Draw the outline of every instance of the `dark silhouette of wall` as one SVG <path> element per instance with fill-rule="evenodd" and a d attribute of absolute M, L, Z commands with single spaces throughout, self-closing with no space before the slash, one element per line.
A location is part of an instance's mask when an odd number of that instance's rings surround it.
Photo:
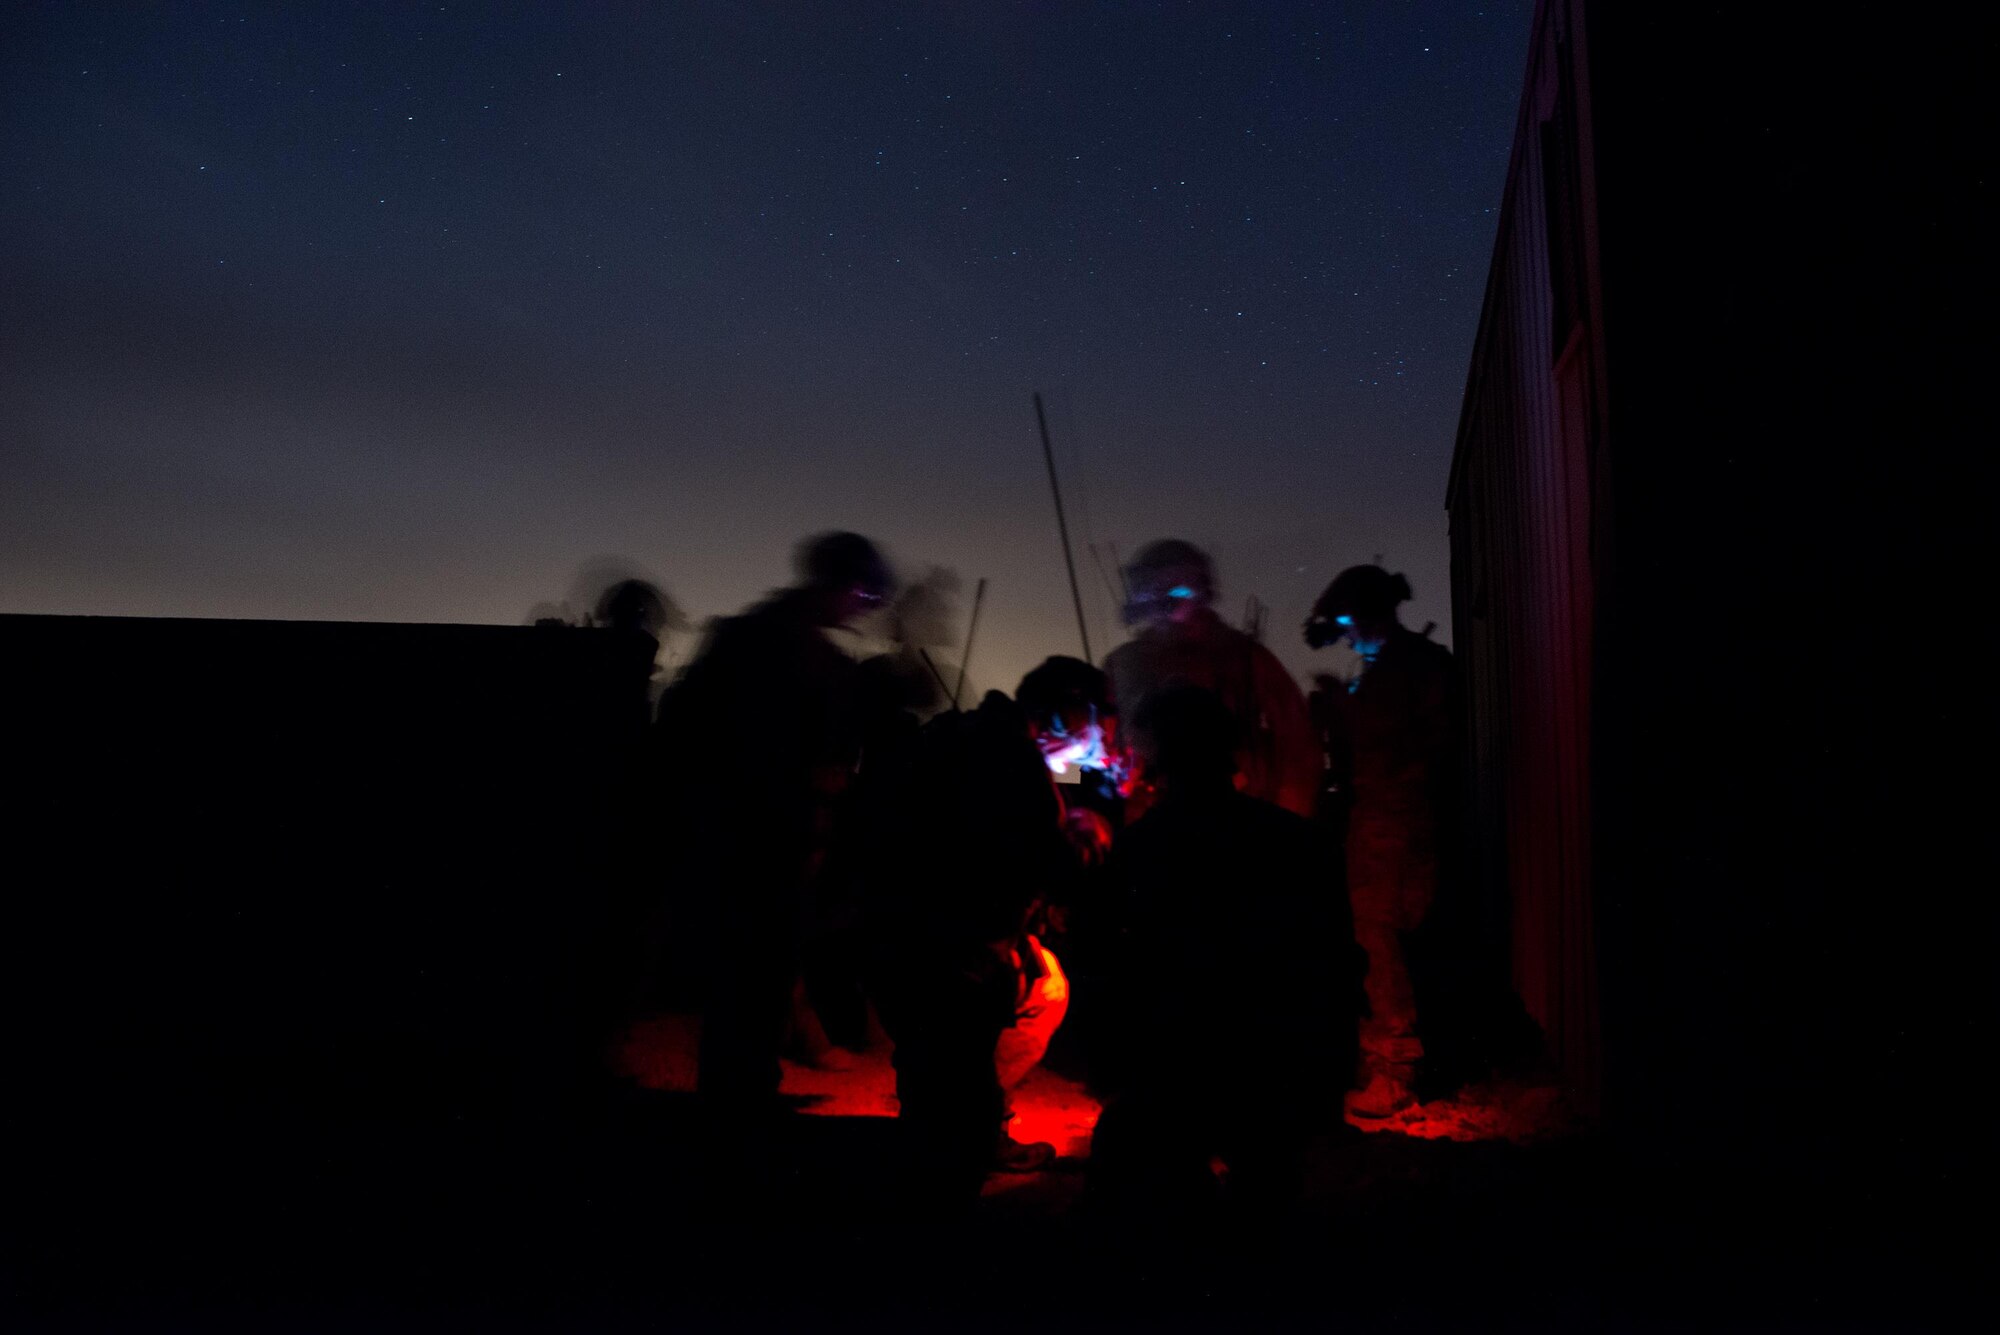
<path fill-rule="evenodd" d="M 20 1142 L 50 1170 L 202 1144 L 227 1155 L 232 1128 L 365 1121 L 391 1125 L 513 1126 L 562 1105 L 591 1081 L 644 880 L 634 856 L 633 755 L 644 721 L 645 667 L 614 632 L 597 630 L 0 616 L 0 697 L 11 786 L 4 920 L 13 1117 L 38 1129 Z"/>
<path fill-rule="evenodd" d="M 1477 849 L 1489 904 L 1509 905 L 1516 978 L 1549 1025 L 1571 1080 L 1601 1097 L 1608 1126 L 1664 1169 L 1764 1184 L 1804 1215 L 1816 1201 L 1890 1221 L 1905 1201 L 1963 1177 L 1953 1151 L 1893 1120 L 1965 1094 L 1984 969 L 1962 949 L 1993 859 L 1975 840 L 1990 730 L 1979 633 L 1958 629 L 1978 603 L 1977 501 L 1964 461 L 1980 420 L 1974 347 L 1951 333 L 1983 321 L 1986 156 L 1962 110 L 1974 55 L 1908 23 L 1802 24 L 1795 16 L 1548 0 L 1538 15 L 1503 216 L 1465 402 L 1450 493 L 1457 635 L 1473 724 Z"/>
<path fill-rule="evenodd" d="M 1596 464 L 1605 439 L 1606 394 L 1602 270 L 1597 248 L 1592 75 L 1582 35 L 1558 4 L 1545 9 L 1535 30 L 1508 181 L 1449 485 L 1456 636 L 1465 671 L 1472 864 L 1484 886 L 1488 932 L 1511 943 L 1513 984 L 1543 1030 L 1551 1054 L 1578 1103 L 1595 1108 L 1603 1088 L 1592 867 L 1591 706 L 1596 664 L 1590 650 L 1596 606 Z"/>

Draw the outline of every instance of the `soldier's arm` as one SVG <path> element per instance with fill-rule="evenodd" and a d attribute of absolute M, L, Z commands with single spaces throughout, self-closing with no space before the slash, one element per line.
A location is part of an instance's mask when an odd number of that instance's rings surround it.
<path fill-rule="evenodd" d="M 1295 680 L 1271 652 L 1260 646 L 1257 651 L 1259 706 L 1265 713 L 1271 730 L 1279 791 L 1279 804 L 1301 816 L 1313 816 L 1325 765 L 1324 756 L 1306 700 Z"/>

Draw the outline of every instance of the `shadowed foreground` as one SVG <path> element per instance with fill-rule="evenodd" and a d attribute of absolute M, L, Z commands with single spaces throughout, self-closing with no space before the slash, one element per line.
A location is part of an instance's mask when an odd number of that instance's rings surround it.
<path fill-rule="evenodd" d="M 1908 1200 L 1881 1195 L 1879 1163 L 1924 1128 L 1884 1125 L 1874 1143 L 1845 1141 L 1803 1096 L 1743 1155 L 1718 1163 L 1675 1137 L 1465 1141 L 1424 1136 L 1500 1129 L 1428 1115 L 1365 1137 L 1335 1123 L 1314 1143 L 1302 1212 L 1260 1236 L 1212 1219 L 1106 1218 L 1091 1212 L 1076 1159 L 1093 1110 L 1059 1081 L 1030 1087 L 1020 1134 L 1056 1142 L 1071 1158 L 1041 1177 L 1000 1178 L 962 1219 L 911 1214 L 894 1191 L 895 1136 L 880 1066 L 802 1093 L 876 1115 L 787 1117 L 756 1156 L 727 1151 L 737 1128 L 703 1127 L 673 1080 L 608 1082 L 597 1062 L 636 915 L 657 874 L 628 782 L 645 668 L 606 632 L 0 617 L 0 697 L 9 703 L 9 761 L 30 783 L 17 803 L 0 948 L 9 1132 L 0 1166 L 0 1319 L 24 1330 L 722 1329 L 756 1322 L 894 1329 L 1481 1327 L 1918 1328 L 1953 1310 L 1944 1283 L 1967 1272 L 1970 1241 L 1946 1237 L 1922 1199 L 1936 1184 L 1911 1174 Z M 1690 1091 L 1714 1120 L 1744 1115 L 1733 1089 Z"/>
<path fill-rule="evenodd" d="M 358 1328 L 727 1329 L 746 1319 L 874 1329 L 1080 1329 L 1131 1324 L 1147 1329 L 1548 1328 L 1858 1329 L 1921 1326 L 1944 1308 L 1934 1288 L 1902 1284 L 1926 1259 L 1909 1247 L 1859 1247 L 1830 1217 L 1814 1232 L 1788 1201 L 1656 1179 L 1587 1134 L 1520 1142 L 1331 1130 L 1314 1141 L 1306 1203 L 1293 1221 L 1258 1233 L 1217 1218 L 1115 1220 L 1096 1215 L 1083 1191 L 1091 1102 L 1074 1084 L 1041 1072 L 1021 1095 L 1023 1121 L 1066 1151 L 1054 1172 L 994 1178 L 970 1215 L 952 1221 L 906 1215 L 893 1193 L 896 1122 L 880 1114 L 891 1087 L 879 1054 L 849 1073 L 787 1072 L 791 1114 L 759 1161 L 722 1158 L 690 1095 L 631 1082 L 531 1127 L 260 1119 L 175 1124 L 151 1115 L 140 1089 L 88 1129 L 103 1151 L 80 1182 L 31 1171 L 15 1200 L 35 1207 L 11 1242 L 8 1290 L 32 1329 Z M 666 1019 L 628 1041 L 626 1060 L 649 1082 L 669 1085 L 687 1025 Z"/>

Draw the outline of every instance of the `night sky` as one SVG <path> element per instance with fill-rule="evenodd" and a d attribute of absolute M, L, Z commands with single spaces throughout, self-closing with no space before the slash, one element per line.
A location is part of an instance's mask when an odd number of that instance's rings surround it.
<path fill-rule="evenodd" d="M 734 610 L 787 578 L 790 547 L 806 532 L 844 526 L 876 536 L 911 574 L 934 563 L 992 579 L 972 676 L 999 686 L 1077 638 L 1030 396 L 1046 396 L 1097 655 L 1123 636 L 1088 549 L 1182 535 L 1216 554 L 1229 620 L 1252 592 L 1270 604 L 1271 644 L 1299 672 L 1315 664 L 1296 628 L 1333 572 L 1379 553 L 1416 586 L 1407 621 L 1449 633 L 1444 485 L 1519 96 L 1531 3 L 1192 4 L 10 5 L 0 51 L 0 612 L 522 623 L 536 603 L 566 597 L 586 561 L 611 555 L 658 579 L 695 620 Z"/>

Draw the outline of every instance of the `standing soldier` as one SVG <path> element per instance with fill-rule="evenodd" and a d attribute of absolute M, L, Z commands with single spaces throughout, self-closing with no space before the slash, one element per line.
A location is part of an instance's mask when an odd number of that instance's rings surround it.
<path fill-rule="evenodd" d="M 1091 1187 L 1105 1203 L 1136 1211 L 1135 1222 L 1176 1225 L 1215 1185 L 1210 1156 L 1226 1162 L 1229 1196 L 1265 1218 L 1293 1203 L 1302 1184 L 1306 1143 L 1353 1070 L 1360 967 L 1337 870 L 1329 878 L 1325 828 L 1234 789 L 1236 722 L 1213 693 L 1183 685 L 1154 693 L 1135 724 L 1160 793 L 1154 807 L 1119 836 L 1106 869 L 1112 893 L 1128 905 L 1103 1049 L 1109 1098 L 1095 1139 Z"/>
<path fill-rule="evenodd" d="M 1130 598 L 1124 616 L 1138 630 L 1134 639 L 1110 653 L 1105 663 L 1120 714 L 1134 718 L 1151 695 L 1170 686 L 1187 685 L 1210 691 L 1226 706 L 1238 727 L 1237 788 L 1307 818 L 1314 814 L 1325 763 L 1300 688 L 1275 656 L 1249 636 L 1226 625 L 1211 607 L 1216 592 L 1213 565 L 1204 551 L 1182 540 L 1154 541 L 1141 550 L 1126 571 Z"/>
<path fill-rule="evenodd" d="M 1317 649 L 1346 638 L 1362 659 L 1362 671 L 1345 691 L 1328 693 L 1326 750 L 1345 771 L 1333 777 L 1347 799 L 1346 862 L 1356 935 L 1368 958 L 1366 990 L 1370 1013 L 1361 1026 L 1360 1043 L 1365 1084 L 1348 1098 L 1354 1116 L 1385 1118 L 1412 1102 L 1417 1064 L 1425 1055 L 1409 964 L 1410 940 L 1432 912 L 1455 789 L 1457 746 L 1455 668 L 1449 651 L 1399 624 L 1396 608 L 1412 595 L 1407 579 L 1370 564 L 1343 570 L 1320 597 L 1304 630 L 1307 643 Z"/>
<path fill-rule="evenodd" d="M 658 725 L 670 765 L 669 790 L 690 843 L 695 913 L 707 949 L 697 1090 L 723 1121 L 752 1125 L 777 1108 L 780 1051 L 790 1014 L 808 894 L 826 849 L 832 810 L 856 763 L 859 739 L 856 663 L 826 636 L 883 603 L 894 587 L 888 566 L 874 544 L 854 533 L 829 533 L 805 541 L 795 555 L 799 582 L 735 617 L 715 622 L 700 653 L 662 700 Z"/>

